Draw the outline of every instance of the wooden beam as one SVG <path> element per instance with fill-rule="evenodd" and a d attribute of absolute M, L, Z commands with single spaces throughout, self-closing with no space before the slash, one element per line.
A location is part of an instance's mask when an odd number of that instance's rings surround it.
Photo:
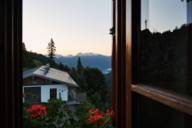
<path fill-rule="evenodd" d="M 136 93 L 146 97 L 160 103 L 165 105 L 169 107 L 180 111 L 181 112 L 185 113 L 192 116 L 192 100 L 190 100 L 185 97 L 178 95 L 175 93 L 165 90 L 158 88 L 153 87 L 144 85 L 132 85 L 131 90 Z"/>

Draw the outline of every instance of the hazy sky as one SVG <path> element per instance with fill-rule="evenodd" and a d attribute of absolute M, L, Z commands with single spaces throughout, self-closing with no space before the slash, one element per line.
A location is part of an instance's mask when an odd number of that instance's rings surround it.
<path fill-rule="evenodd" d="M 187 20 L 187 9 L 186 2 L 181 2 L 181 0 L 142 0 L 142 16 L 143 14 L 142 21 L 142 28 L 144 28 L 145 24 L 144 20 L 147 19 L 148 19 L 148 28 L 152 31 L 157 31 L 161 32 L 175 29 L 176 27 L 180 27 L 182 24 L 186 24 Z"/>
<path fill-rule="evenodd" d="M 111 46 L 112 44 L 111 37 L 109 34 L 109 29 L 111 28 L 112 20 L 112 9 L 111 0 L 23 0 L 23 42 L 25 42 L 27 50 L 29 50 L 40 53 L 47 54 L 47 45 L 51 38 L 55 41 L 57 50 L 56 53 L 58 54 L 67 55 L 72 54 L 76 54 L 80 52 L 90 52 L 103 54 L 107 55 L 111 55 Z"/>

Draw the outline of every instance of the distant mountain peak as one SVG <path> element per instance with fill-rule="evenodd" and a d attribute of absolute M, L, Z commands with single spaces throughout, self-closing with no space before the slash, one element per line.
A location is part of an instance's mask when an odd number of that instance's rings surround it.
<path fill-rule="evenodd" d="M 83 57 L 96 56 L 101 56 L 112 57 L 109 55 L 104 55 L 102 54 L 89 52 L 85 53 L 80 52 L 75 55 L 69 54 L 70 55 L 65 55 L 57 54 L 54 56 L 55 58 L 66 57 Z"/>
<path fill-rule="evenodd" d="M 86 53 L 80 53 L 82 52 L 78 53 L 77 52 L 76 56 L 97 56 L 101 54 L 98 54 L 90 52 Z"/>
<path fill-rule="evenodd" d="M 101 69 L 99 70 L 103 71 L 107 72 L 109 70 L 106 70 L 111 68 L 111 56 L 109 56 L 98 54 L 93 53 L 89 52 L 90 53 L 79 53 L 75 55 L 71 56 L 63 56 L 57 55 L 55 58 L 55 62 L 58 63 L 62 63 L 70 67 L 76 67 L 77 59 L 77 57 L 81 57 L 82 58 L 82 62 L 85 67 L 91 67 Z"/>

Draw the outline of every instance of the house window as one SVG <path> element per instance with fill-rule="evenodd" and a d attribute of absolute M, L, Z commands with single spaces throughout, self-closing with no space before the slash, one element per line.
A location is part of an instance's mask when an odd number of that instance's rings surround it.
<path fill-rule="evenodd" d="M 41 101 L 41 88 L 39 87 L 24 87 L 24 95 L 25 103 L 40 103 Z"/>
<path fill-rule="evenodd" d="M 51 89 L 50 90 L 50 99 L 56 99 L 57 97 L 57 89 L 55 88 Z"/>

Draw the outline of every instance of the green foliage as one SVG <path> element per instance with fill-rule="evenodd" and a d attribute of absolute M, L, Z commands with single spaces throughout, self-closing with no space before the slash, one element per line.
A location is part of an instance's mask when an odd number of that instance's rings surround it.
<path fill-rule="evenodd" d="M 107 87 L 105 82 L 105 78 L 101 71 L 97 69 L 93 68 L 86 68 L 83 73 L 85 80 L 88 86 L 85 88 L 88 96 L 89 96 L 88 99 L 100 109 L 105 109 L 105 107 L 109 107 L 107 105 L 110 100 L 109 96 L 107 92 Z"/>
<path fill-rule="evenodd" d="M 65 104 L 66 103 L 60 100 L 50 100 L 47 104 L 43 104 L 45 105 L 47 109 L 48 115 L 44 118 L 39 119 L 31 120 L 29 115 L 26 111 L 26 109 L 31 105 L 24 105 L 24 109 L 23 114 L 24 114 L 23 118 L 24 122 L 24 128 L 31 128 L 33 126 L 40 128 L 74 128 L 78 128 L 75 126 L 78 126 L 79 119 L 75 113 L 76 111 Z"/>
<path fill-rule="evenodd" d="M 89 91 L 88 89 L 88 94 L 93 94 L 97 91 L 99 93 L 103 93 L 104 95 L 106 87 L 104 75 L 101 73 L 101 71 L 95 68 L 85 68 L 83 74 L 86 81 L 87 85 L 91 86 L 91 88 L 88 87 Z"/>
<path fill-rule="evenodd" d="M 47 127 L 50 128 L 71 128 L 76 125 L 77 125 L 78 120 L 79 120 L 75 113 L 75 110 L 69 107 L 65 104 L 66 103 L 60 100 L 50 100 L 48 104 L 47 103 L 48 112 L 49 116 L 46 119 L 47 123 Z"/>
<path fill-rule="evenodd" d="M 51 116 L 55 117 L 57 114 L 60 107 L 66 103 L 60 100 L 54 99 L 50 99 L 48 102 L 47 106 L 46 104 L 48 111 L 48 112 Z"/>
<path fill-rule="evenodd" d="M 88 102 L 84 102 L 80 104 L 76 111 L 76 115 L 77 114 L 79 118 L 79 122 L 78 123 L 79 127 L 85 128 L 89 128 L 91 126 L 87 125 L 87 119 L 89 115 L 88 111 L 91 109 L 95 108 L 96 107 L 92 104 Z"/>
<path fill-rule="evenodd" d="M 83 102 L 79 105 L 75 107 L 72 107 L 65 104 L 66 103 L 60 100 L 56 100 L 51 99 L 53 100 L 49 100 L 49 102 L 42 105 L 46 106 L 47 110 L 47 116 L 39 119 L 32 120 L 31 121 L 30 116 L 26 111 L 32 104 L 24 104 L 23 107 L 23 114 L 24 128 L 32 128 L 33 125 L 33 127 L 42 128 L 83 128 L 94 128 L 96 127 L 94 126 L 92 126 L 87 123 L 87 120 L 89 116 L 89 110 L 95 109 L 96 108 L 95 105 L 94 105 L 89 102 Z M 104 120 L 105 124 L 111 127 L 105 127 L 105 125 L 101 127 L 99 127 L 97 126 L 96 128 L 113 128 L 112 125 L 111 118 L 110 118 L 106 116 Z"/>
<path fill-rule="evenodd" d="M 87 97 L 89 101 L 95 105 L 100 109 L 102 110 L 109 106 L 110 105 L 110 101 L 109 94 L 107 90 L 106 82 L 105 81 L 105 77 L 99 69 L 86 67 L 81 69 L 81 72 L 78 71 L 78 68 L 77 70 L 73 68 L 70 72 L 70 74 L 74 79 L 80 87 L 80 88 L 82 92 L 86 92 L 88 97 Z"/>

